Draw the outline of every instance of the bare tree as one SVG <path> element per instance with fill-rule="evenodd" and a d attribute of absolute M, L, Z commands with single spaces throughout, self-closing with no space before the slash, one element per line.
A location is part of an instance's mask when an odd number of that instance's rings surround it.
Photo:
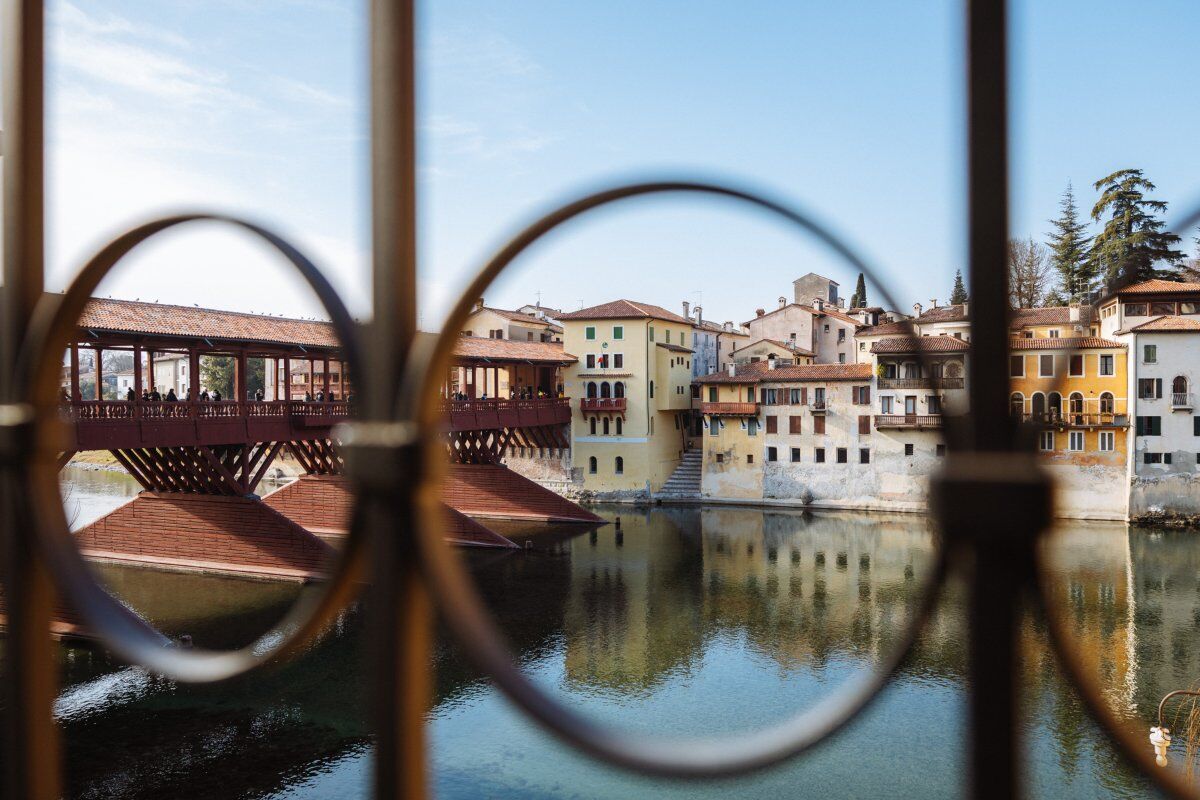
<path fill-rule="evenodd" d="M 1014 308 L 1038 307 L 1042 302 L 1050 283 L 1052 268 L 1049 262 L 1045 247 L 1031 238 L 1026 240 L 1010 239 L 1009 248 L 1010 306 Z"/>

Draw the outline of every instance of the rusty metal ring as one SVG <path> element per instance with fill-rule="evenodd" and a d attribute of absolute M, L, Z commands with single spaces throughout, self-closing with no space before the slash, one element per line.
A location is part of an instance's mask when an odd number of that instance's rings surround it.
<path fill-rule="evenodd" d="M 624 185 L 590 194 L 553 210 L 520 232 L 483 267 L 465 290 L 433 347 L 420 346 L 409 360 L 402 385 L 399 416 L 418 420 L 423 436 L 423 463 L 416 499 L 418 513 L 416 532 L 423 574 L 443 616 L 465 651 L 516 705 L 560 738 L 602 761 L 637 772 L 668 777 L 691 778 L 731 776 L 769 767 L 828 739 L 868 705 L 909 657 L 918 634 L 927 621 L 946 572 L 946 546 L 937 540 L 934 568 L 915 613 L 893 651 L 860 679 L 850 680 L 816 705 L 780 723 L 755 732 L 733 734 L 721 739 L 672 740 L 623 731 L 599 724 L 546 695 L 521 674 L 458 556 L 442 540 L 438 512 L 438 487 L 445 470 L 445 449 L 438 437 L 440 410 L 436 395 L 460 329 L 474 303 L 492 281 L 528 247 L 564 223 L 597 208 L 628 199 L 663 194 L 701 195 L 749 204 L 812 235 L 870 279 L 892 307 L 896 306 L 864 260 L 808 214 L 751 191 L 710 183 L 667 181 Z"/>
<path fill-rule="evenodd" d="M 19 358 L 16 393 L 34 408 L 33 448 L 25 460 L 26 501 L 32 506 L 40 546 L 58 588 L 100 641 L 123 658 L 176 680 L 195 683 L 219 681 L 236 676 L 298 650 L 318 633 L 355 596 L 364 565 L 365 534 L 354 520 L 334 575 L 319 596 L 305 592 L 277 625 L 247 647 L 229 651 L 186 650 L 166 645 L 166 638 L 102 588 L 88 567 L 71 536 L 59 493 L 56 462 L 62 422 L 56 416 L 61 356 L 85 306 L 102 279 L 128 253 L 145 240 L 168 229 L 192 222 L 220 222 L 250 233 L 272 246 L 299 272 L 327 311 L 355 376 L 367 377 L 361 370 L 355 323 L 332 285 L 308 258 L 277 234 L 253 223 L 225 214 L 199 212 L 156 219 L 125 232 L 106 245 L 85 264 L 64 295 L 45 295 L 34 310 L 29 333 Z"/>

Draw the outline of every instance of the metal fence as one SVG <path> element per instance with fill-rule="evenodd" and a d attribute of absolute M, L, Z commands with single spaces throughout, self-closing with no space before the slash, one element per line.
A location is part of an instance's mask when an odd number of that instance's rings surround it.
<path fill-rule="evenodd" d="M 371 323 L 356 328 L 328 283 L 303 255 L 265 229 L 227 217 L 199 214 L 154 221 L 119 237 L 88 263 L 65 297 L 43 298 L 43 160 L 44 12 L 42 0 L 7 0 L 4 22 L 4 286 L 0 337 L 0 447 L 4 588 L 8 626 L 4 682 L 4 792 L 10 798 L 51 798 L 60 796 L 61 750 L 51 712 L 58 686 L 49 622 L 55 594 L 70 602 L 110 649 L 133 662 L 185 682 L 221 681 L 294 653 L 367 584 L 373 641 L 371 701 L 376 748 L 372 793 L 379 798 L 426 796 L 429 779 L 423 718 L 430 698 L 430 619 L 436 605 L 470 655 L 524 711 L 578 749 L 613 765 L 657 775 L 697 779 L 750 772 L 792 757 L 824 741 L 871 702 L 903 663 L 947 574 L 956 569 L 969 585 L 969 774 L 964 782 L 973 798 L 1012 797 L 1021 794 L 1022 743 L 1019 738 L 1016 627 L 1029 602 L 1039 595 L 1038 540 L 1049 519 L 1050 488 L 1008 409 L 1006 9 L 1004 0 L 967 0 L 969 247 L 973 326 L 969 370 L 970 414 L 946 430 L 951 453 L 934 485 L 932 509 L 941 527 L 939 566 L 916 618 L 898 648 L 867 678 L 781 725 L 726 740 L 669 741 L 608 729 L 560 705 L 529 683 L 514 665 L 465 571 L 436 528 L 437 483 L 446 459 L 432 424 L 442 412 L 438 391 L 455 339 L 444 335 L 433 348 L 414 348 L 416 317 L 414 32 L 412 0 L 372 0 L 370 7 L 371 133 L 374 309 Z M 269 645 L 222 653 L 172 649 L 96 585 L 70 538 L 57 492 L 58 357 L 86 300 L 106 272 L 129 250 L 160 231 L 197 220 L 219 220 L 260 236 L 292 262 L 326 304 L 360 383 L 360 418 L 339 435 L 358 500 L 342 564 L 324 596 L 293 610 Z M 526 229 L 495 256 L 463 294 L 446 330 L 463 320 L 483 288 L 530 244 L 555 227 L 602 205 L 651 194 L 697 192 L 748 203 L 808 231 L 863 271 L 871 273 L 849 250 L 792 208 L 738 189 L 684 182 L 622 186 L 567 204 Z M 1052 636 L 1065 666 L 1094 716 L 1130 759 L 1170 793 L 1184 797 L 1188 789 L 1174 773 L 1156 770 L 1144 742 L 1123 730 L 1065 644 L 1063 630 L 1050 613 Z"/>

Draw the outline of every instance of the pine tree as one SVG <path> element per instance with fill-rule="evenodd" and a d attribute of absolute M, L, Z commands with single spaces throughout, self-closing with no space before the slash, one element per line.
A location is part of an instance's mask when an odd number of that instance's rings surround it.
<path fill-rule="evenodd" d="M 1061 294 L 1058 287 L 1052 287 L 1042 300 L 1043 305 L 1049 307 L 1058 307 L 1067 305 L 1070 301 Z"/>
<path fill-rule="evenodd" d="M 1173 248 L 1181 241 L 1178 236 L 1164 229 L 1164 222 L 1155 216 L 1166 211 L 1168 205 L 1165 201 L 1145 199 L 1144 193 L 1155 190 L 1155 185 L 1145 178 L 1141 170 L 1124 168 L 1096 182 L 1093 187 L 1102 193 L 1091 213 L 1092 220 L 1099 221 L 1107 215 L 1103 230 L 1093 240 L 1087 263 L 1088 269 L 1103 278 L 1110 289 L 1154 278 L 1178 279 L 1177 269 L 1161 269 L 1155 266 L 1162 261 L 1174 268 L 1184 257 L 1184 253 Z"/>
<path fill-rule="evenodd" d="M 1085 225 L 1079 221 L 1072 185 L 1069 181 L 1060 203 L 1061 214 L 1058 218 L 1050 221 L 1055 230 L 1048 237 L 1050 264 L 1058 273 L 1061 288 L 1070 302 L 1082 302 L 1088 298 L 1092 284 L 1096 277 L 1095 264 L 1089 261 L 1088 255 L 1090 239 L 1087 235 Z"/>
<path fill-rule="evenodd" d="M 856 308 L 868 306 L 867 292 L 865 282 L 864 274 L 860 272 L 858 276 L 855 291 L 852 297 L 851 307 Z"/>
<path fill-rule="evenodd" d="M 949 300 L 950 304 L 955 305 L 968 302 L 968 295 L 961 274 L 961 270 L 956 270 L 955 280 Z"/>

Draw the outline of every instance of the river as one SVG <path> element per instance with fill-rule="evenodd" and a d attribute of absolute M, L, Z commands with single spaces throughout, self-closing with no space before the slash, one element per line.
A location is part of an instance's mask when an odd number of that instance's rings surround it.
<path fill-rule="evenodd" d="M 866 669 L 895 642 L 913 613 L 933 559 L 933 538 L 925 520 L 913 516 L 806 514 L 738 508 L 661 508 L 648 511 L 613 506 L 596 510 L 623 523 L 590 531 L 507 529 L 531 547 L 518 553 L 466 552 L 470 568 L 525 671 L 548 691 L 594 717 L 631 730 L 673 735 L 745 732 L 807 707 Z M 366 796 L 371 754 L 365 719 L 362 613 L 352 609 L 300 658 L 258 675 L 217 687 L 182 686 L 119 664 L 91 645 L 63 644 L 63 692 L 56 708 L 65 734 L 69 798 L 333 798 Z M 874 705 L 833 741 L 777 769 L 741 779 L 698 784 L 633 777 L 581 757 L 537 728 L 466 664 L 447 636 L 440 634 L 435 652 L 435 695 L 428 728 L 434 789 L 439 798 L 597 798 L 958 797 L 962 791 L 965 733 L 963 591 L 950 585 L 920 639 L 915 656 Z M 1162 693 L 1200 680 L 1200 540 L 1194 533 L 1081 523 L 1064 527 L 1053 540 L 1054 586 L 1075 629 L 1081 653 L 1111 688 L 1110 697 L 1135 730 L 1145 730 Z M 1029 793 L 1036 797 L 1145 797 L 1146 785 L 1120 764 L 1056 669 L 1040 623 L 1031 619 L 1023 629 Z M 199 645 L 226 647 L 246 643 L 280 616 L 299 589 L 291 585 L 105 566 L 100 574 L 117 593 L 171 635 L 190 634 Z M 79 525 L 129 498 L 135 489 L 125 476 L 71 468 L 66 472 L 71 515 Z"/>

